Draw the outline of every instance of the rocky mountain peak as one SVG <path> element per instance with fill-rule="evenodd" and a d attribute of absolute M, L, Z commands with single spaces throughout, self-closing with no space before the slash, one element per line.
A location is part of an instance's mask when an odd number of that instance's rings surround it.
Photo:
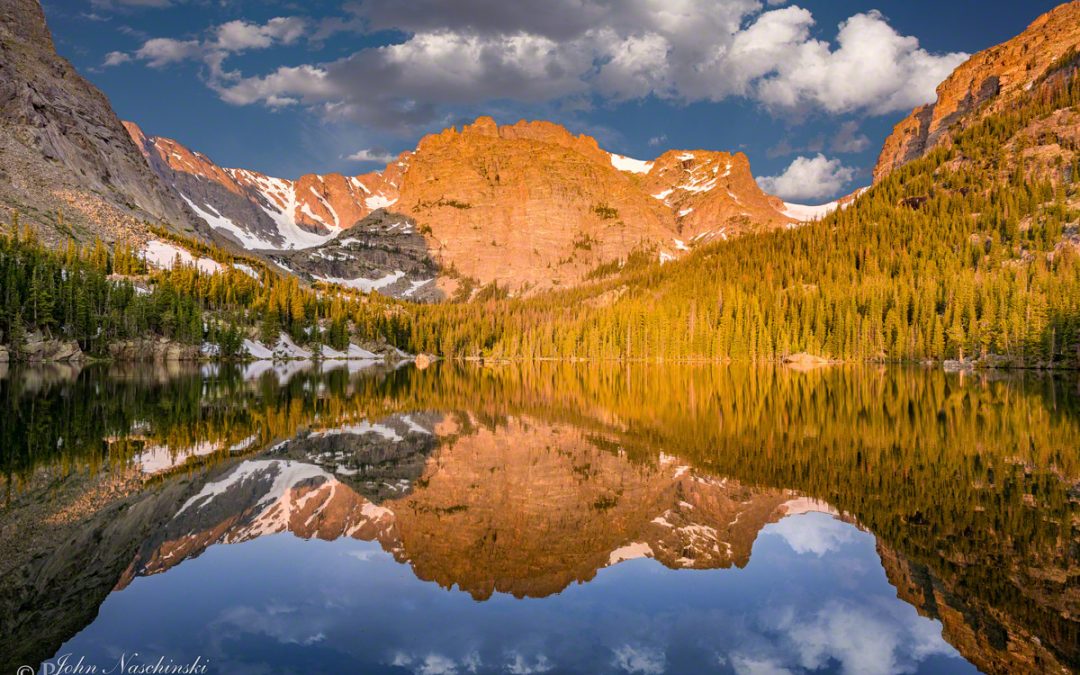
<path fill-rule="evenodd" d="M 77 74 L 69 62 L 56 54 L 40 3 L 36 0 L 7 0 L 0 9 L 0 205 L 20 212 L 24 220 L 39 225 L 49 237 L 88 239 L 99 236 L 111 241 L 141 231 L 143 220 L 155 221 L 191 235 L 206 237 L 210 233 L 180 199 L 156 178 L 101 92 Z"/>

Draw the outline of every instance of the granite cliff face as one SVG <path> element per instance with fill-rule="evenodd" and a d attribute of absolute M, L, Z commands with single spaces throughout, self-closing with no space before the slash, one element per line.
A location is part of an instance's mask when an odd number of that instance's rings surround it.
<path fill-rule="evenodd" d="M 955 134 L 990 114 L 1002 111 L 1019 98 L 1029 96 L 1056 73 L 1060 76 L 1077 68 L 1077 51 L 1080 47 L 1080 1 L 1073 0 L 1040 17 L 1025 31 L 1014 39 L 979 53 L 956 69 L 937 89 L 937 102 L 914 109 L 911 115 L 899 123 L 886 141 L 874 172 L 875 184 L 894 170 L 940 146 L 950 143 Z M 1076 143 L 1080 118 L 1073 111 L 1056 120 L 1055 126 Z"/>
<path fill-rule="evenodd" d="M 648 163 L 605 152 L 592 137 L 573 134 L 555 123 L 538 121 L 502 126 L 483 116 L 470 125 L 427 136 L 383 171 L 356 176 L 306 175 L 295 181 L 266 176 L 249 170 L 220 168 L 209 158 L 170 139 L 146 136 L 135 123 L 126 126 L 157 176 L 175 189 L 214 230 L 252 250 L 307 250 L 282 261 L 312 278 L 333 278 L 403 297 L 413 297 L 420 290 L 409 291 L 424 278 L 436 280 L 422 298 L 468 297 L 468 291 L 493 283 L 516 294 L 579 283 L 600 264 L 623 260 L 636 251 L 668 261 L 709 240 L 789 226 L 797 222 L 783 202 L 762 192 L 754 181 L 746 155 L 707 151 L 671 151 Z M 414 260 L 397 265 L 377 252 L 368 269 L 348 271 L 327 262 L 340 256 L 333 238 L 352 239 L 371 228 L 367 218 L 382 208 L 411 218 L 411 229 L 400 228 L 400 241 L 384 235 L 373 248 L 384 252 L 398 247 Z M 423 246 L 417 246 L 416 231 L 422 235 Z"/>
<path fill-rule="evenodd" d="M 1007 614 L 978 598 L 974 598 L 952 580 L 935 577 L 928 567 L 915 562 L 892 550 L 879 540 L 877 549 L 889 582 L 896 588 L 898 597 L 916 608 L 920 615 L 941 621 L 945 638 L 984 673 L 1003 674 L 1020 672 L 1068 673 L 1078 658 L 1075 624 L 1069 620 L 1068 597 L 1041 598 L 1046 605 L 1059 604 L 1063 607 L 1027 616 L 1024 623 L 1018 622 Z M 1040 625 L 1042 639 L 1027 629 L 1036 622 Z"/>
<path fill-rule="evenodd" d="M 655 160 L 642 180 L 646 191 L 669 208 L 675 219 L 675 228 L 678 234 L 677 248 L 684 248 L 717 238 L 725 239 L 735 236 L 793 225 L 793 219 L 784 213 L 787 207 L 779 198 L 768 195 L 759 189 L 752 175 L 748 158 L 742 153 L 699 151 L 668 151 Z"/>
<path fill-rule="evenodd" d="M 471 279 L 481 286 L 492 282 L 516 292 L 575 283 L 600 263 L 622 258 L 637 249 L 673 250 L 674 220 L 669 209 L 642 190 L 635 174 L 619 171 L 591 138 L 572 135 L 560 126 L 543 122 L 526 122 L 499 128 L 491 118 L 481 118 L 471 125 L 426 137 L 420 143 L 405 174 L 398 207 L 430 231 L 432 253 L 446 272 L 446 290 L 454 292 L 456 279 Z"/>
<path fill-rule="evenodd" d="M 79 75 L 68 61 L 57 55 L 39 0 L 6 0 L 0 7 L 0 207 L 3 211 L 18 210 L 23 221 L 38 225 L 49 239 L 73 237 L 85 241 L 96 236 L 112 241 L 143 230 L 142 221 L 148 220 L 193 237 L 206 238 L 210 231 L 181 200 L 151 172 L 103 94 Z"/>
<path fill-rule="evenodd" d="M 440 270 L 430 255 L 425 238 L 420 233 L 415 221 L 405 216 L 379 209 L 323 244 L 311 248 L 267 254 L 269 258 L 280 266 L 312 282 L 321 281 L 338 284 L 367 292 L 376 291 L 385 295 L 419 301 L 437 301 L 445 297 L 435 284 Z"/>

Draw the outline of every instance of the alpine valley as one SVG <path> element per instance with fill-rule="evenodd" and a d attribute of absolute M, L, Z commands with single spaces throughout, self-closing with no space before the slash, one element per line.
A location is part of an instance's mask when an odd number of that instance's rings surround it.
<path fill-rule="evenodd" d="M 968 0 L 938 2 L 933 13 L 893 0 L 832 25 L 840 4 L 821 0 L 553 0 L 546 2 L 380 0 L 334 3 L 187 2 L 182 0 L 0 0 L 0 556 L 0 673 L 249 673 L 916 674 L 1080 673 L 1080 0 L 1017 10 L 1005 0 L 984 0 L 965 26 L 948 22 Z M 319 108 L 311 123 L 342 147 L 353 132 L 370 148 L 330 158 L 303 132 L 304 169 L 373 166 L 379 171 L 289 175 L 265 127 L 231 135 L 250 120 L 278 129 Z M 700 148 L 662 115 L 685 120 L 716 109 L 761 116 L 730 148 Z M 408 125 L 395 157 L 377 148 L 389 115 L 432 112 L 427 125 Z M 177 112 L 156 97 L 178 84 L 209 98 Z M 886 60 L 905 75 L 894 98 L 857 97 L 890 77 Z M 803 161 L 832 168 L 824 187 L 795 171 Z M 781 121 L 776 101 L 785 94 L 807 105 Z M 126 122 L 57 47 L 111 94 Z M 641 160 L 610 151 L 653 147 Z M 633 128 L 636 145 L 607 142 Z M 626 115 L 614 133 L 601 121 Z"/>
<path fill-rule="evenodd" d="M 499 126 L 489 117 L 427 137 L 382 170 L 356 176 L 308 174 L 292 179 L 218 166 L 208 155 L 115 118 L 105 98 L 56 54 L 37 0 L 5 2 L 0 137 L 5 175 L 1 195 L 11 222 L 8 261 L 31 256 L 6 271 L 4 342 L 52 338 L 77 342 L 79 352 L 100 353 L 147 330 L 169 341 L 196 345 L 185 353 L 243 354 L 242 339 L 261 337 L 272 352 L 280 334 L 300 343 L 387 345 L 448 356 L 541 356 L 670 359 L 771 359 L 810 351 L 827 359 L 917 360 L 977 357 L 995 365 L 1069 365 L 1080 355 L 1076 308 L 1077 166 L 1080 125 L 1075 99 L 1080 3 L 1068 3 L 1039 19 L 1014 40 L 974 56 L 940 86 L 937 103 L 915 110 L 887 140 L 870 188 L 818 208 L 784 202 L 760 190 L 745 154 L 708 150 L 670 150 L 647 162 L 604 151 L 594 139 L 542 120 Z M 67 289 L 78 261 L 102 280 L 93 299 Z M 196 271 L 198 290 L 169 288 L 176 262 Z M 89 333 L 90 315 L 117 316 L 117 324 Z M 156 305 L 146 323 L 125 321 L 139 304 Z M 212 276 L 231 273 L 230 291 L 214 293 Z M 161 322 L 159 295 L 166 290 L 172 316 Z M 35 250 L 68 245 L 65 261 Z M 75 349 L 30 349 L 32 355 L 75 353 Z M 219 345 L 225 326 L 242 334 Z M 336 301 L 315 287 L 337 287 Z M 117 286 L 132 286 L 134 294 L 112 293 Z"/>

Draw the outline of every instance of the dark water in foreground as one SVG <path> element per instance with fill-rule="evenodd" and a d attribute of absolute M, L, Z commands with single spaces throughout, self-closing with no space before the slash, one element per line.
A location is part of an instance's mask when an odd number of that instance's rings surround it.
<path fill-rule="evenodd" d="M 774 368 L 527 365 L 485 367 L 444 364 L 424 370 L 292 365 L 270 368 L 155 371 L 152 367 L 9 372 L 0 381 L 5 414 L 0 435 L 0 673 L 28 664 L 43 672 L 136 672 L 148 664 L 212 673 L 831 673 L 1073 672 L 1080 667 L 1080 397 L 1077 380 L 1031 376 L 998 379 L 916 370 L 855 368 L 800 372 Z"/>

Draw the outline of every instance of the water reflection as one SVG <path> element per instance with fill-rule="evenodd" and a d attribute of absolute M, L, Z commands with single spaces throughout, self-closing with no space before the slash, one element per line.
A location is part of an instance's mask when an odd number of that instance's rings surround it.
<path fill-rule="evenodd" d="M 1078 432 L 1075 390 L 1046 379 L 995 381 L 913 371 L 834 370 L 803 373 L 768 369 L 515 367 L 484 369 L 449 365 L 427 371 L 297 369 L 250 378 L 235 369 L 144 377 L 90 372 L 28 393 L 10 380 L 0 384 L 27 435 L 4 434 L 9 493 L 5 532 L 21 532 L 42 501 L 37 476 L 58 471 L 83 501 L 107 475 L 129 487 L 78 512 L 69 525 L 30 539 L 44 554 L 5 565 L 0 653 L 40 660 L 64 651 L 105 656 L 134 646 L 178 658 L 210 651 L 223 673 L 289 663 L 306 672 L 367 669 L 373 672 L 773 672 L 813 670 L 856 672 L 960 672 L 968 660 L 984 671 L 1057 670 L 1077 666 Z M 43 409 L 61 422 L 41 426 Z M 65 514 L 62 491 L 49 497 Z M 183 606 L 162 617 L 162 602 Z"/>

